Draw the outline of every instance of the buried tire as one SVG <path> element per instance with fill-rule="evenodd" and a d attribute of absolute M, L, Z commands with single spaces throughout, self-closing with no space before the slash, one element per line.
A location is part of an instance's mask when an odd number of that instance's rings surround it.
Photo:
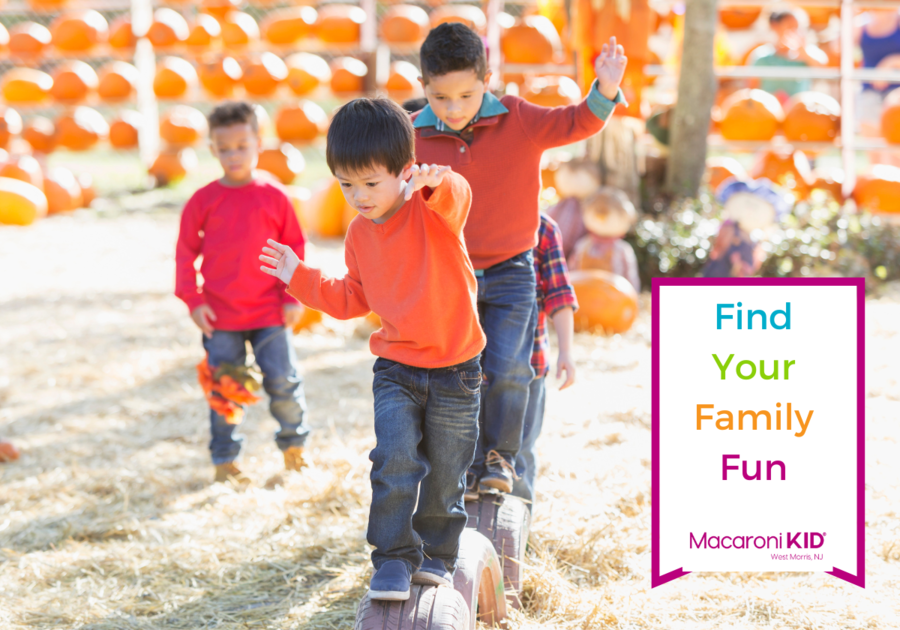
<path fill-rule="evenodd" d="M 530 523 L 530 515 L 524 502 L 520 498 L 499 494 L 482 494 L 477 501 L 466 503 L 466 509 L 469 516 L 467 528 L 474 529 L 490 540 L 499 558 L 503 572 L 505 593 L 508 603 L 516 609 L 521 607 L 520 597 L 525 553 Z"/>
<path fill-rule="evenodd" d="M 496 552 L 491 542 L 483 535 L 472 529 L 466 529 L 461 536 L 457 567 L 454 577 L 454 588 L 461 593 L 468 606 L 469 620 L 468 629 L 474 630 L 478 621 L 490 625 L 498 625 L 505 619 L 507 612 L 506 600 L 504 593 L 502 568 Z"/>
<path fill-rule="evenodd" d="M 413 585 L 410 591 L 410 598 L 405 601 L 386 601 L 372 600 L 366 595 L 359 604 L 354 630 L 466 630 L 470 627 L 467 604 L 460 593 L 451 588 Z"/>

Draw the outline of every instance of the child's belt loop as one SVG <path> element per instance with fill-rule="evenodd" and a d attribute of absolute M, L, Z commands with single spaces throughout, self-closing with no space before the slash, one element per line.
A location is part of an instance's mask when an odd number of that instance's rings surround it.
<path fill-rule="evenodd" d="M 475 271 L 474 269 L 474 275 L 477 277 L 482 277 L 484 274 L 484 270 L 480 269 L 476 269 Z"/>

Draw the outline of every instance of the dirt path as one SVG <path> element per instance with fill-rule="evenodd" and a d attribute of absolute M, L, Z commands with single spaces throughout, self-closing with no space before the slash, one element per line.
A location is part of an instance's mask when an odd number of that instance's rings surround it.
<path fill-rule="evenodd" d="M 177 216 L 171 212 L 103 218 L 87 213 L 46 220 L 26 229 L 0 227 L 0 436 L 14 440 L 24 453 L 18 464 L 0 466 L 0 628 L 235 628 L 351 628 L 355 607 L 368 579 L 365 527 L 369 498 L 367 451 L 374 445 L 371 423 L 371 357 L 362 328 L 333 320 L 295 339 L 303 365 L 314 433 L 310 444 L 313 467 L 302 474 L 285 474 L 272 435 L 277 425 L 258 404 L 245 419 L 245 467 L 256 483 L 246 493 L 210 484 L 207 414 L 193 368 L 202 356 L 199 334 L 172 293 Z M 526 611 L 515 616 L 513 628 L 899 628 L 900 610 L 900 459 L 897 455 L 900 432 L 900 303 L 887 299 L 868 302 L 868 587 L 864 592 L 827 576 L 812 574 L 694 575 L 649 592 L 650 365 L 648 308 L 630 333 L 612 338 L 577 337 L 578 386 L 561 394 L 551 389 L 540 453 L 543 464 L 526 585 Z M 339 243 L 320 243 L 309 258 L 338 274 L 342 258 Z"/>

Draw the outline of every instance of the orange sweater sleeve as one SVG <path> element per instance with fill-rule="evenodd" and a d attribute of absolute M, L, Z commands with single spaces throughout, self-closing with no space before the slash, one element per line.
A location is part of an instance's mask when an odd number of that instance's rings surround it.
<path fill-rule="evenodd" d="M 423 188 L 422 193 L 426 206 L 431 210 L 443 217 L 454 234 L 461 234 L 470 210 L 472 196 L 470 186 L 464 177 L 452 171 L 446 174 L 440 184 L 433 189 Z"/>
<path fill-rule="evenodd" d="M 366 315 L 371 311 L 366 300 L 360 278 L 359 270 L 351 239 L 348 233 L 345 243 L 345 261 L 349 272 L 341 279 L 325 277 L 319 269 L 311 268 L 301 261 L 292 278 L 287 291 L 308 307 L 324 312 L 337 319 L 345 320 Z"/>

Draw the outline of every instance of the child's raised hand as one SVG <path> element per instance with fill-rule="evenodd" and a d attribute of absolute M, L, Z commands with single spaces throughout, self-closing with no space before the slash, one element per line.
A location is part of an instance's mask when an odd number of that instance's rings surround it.
<path fill-rule="evenodd" d="M 614 35 L 607 44 L 603 44 L 600 54 L 595 61 L 595 71 L 599 86 L 600 93 L 610 100 L 614 100 L 618 93 L 619 86 L 623 78 L 627 62 L 623 46 L 617 44 Z"/>
<path fill-rule="evenodd" d="M 565 381 L 560 385 L 559 390 L 563 390 L 574 384 L 576 371 L 574 362 L 569 353 L 560 351 L 558 358 L 558 362 L 556 376 L 557 380 L 561 380 L 563 372 L 565 372 Z"/>
<path fill-rule="evenodd" d="M 212 338 L 214 330 L 212 322 L 216 321 L 217 318 L 212 308 L 206 304 L 202 304 L 194 309 L 191 313 L 191 318 L 207 338 Z"/>
<path fill-rule="evenodd" d="M 279 279 L 286 284 L 289 284 L 300 262 L 299 258 L 290 247 L 279 243 L 271 239 L 267 240 L 269 247 L 262 247 L 263 255 L 259 256 L 260 261 L 270 266 L 261 266 L 262 271 Z"/>
<path fill-rule="evenodd" d="M 445 174 L 451 170 L 451 166 L 441 166 L 424 164 L 420 166 L 415 164 L 408 168 L 404 175 L 410 177 L 407 184 L 404 198 L 408 201 L 416 191 L 424 187 L 435 188 L 441 183 Z"/>

